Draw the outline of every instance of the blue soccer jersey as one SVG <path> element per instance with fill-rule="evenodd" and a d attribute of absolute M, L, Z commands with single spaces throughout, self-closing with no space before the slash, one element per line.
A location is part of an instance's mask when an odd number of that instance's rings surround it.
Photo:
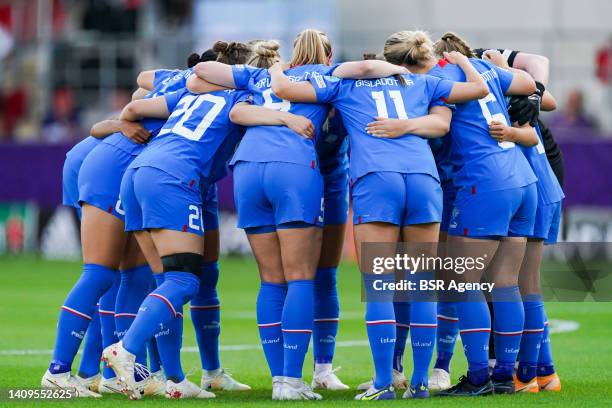
<path fill-rule="evenodd" d="M 496 121 L 510 125 L 505 99 L 505 95 L 513 79 L 513 74 L 486 61 L 475 59 L 469 60 L 488 85 L 490 92 L 485 98 L 455 105 L 451 126 L 451 157 L 456 171 L 452 181 L 458 189 L 465 188 L 482 192 L 501 190 L 525 186 L 537 180 L 520 149 L 512 142 L 498 142 L 490 136 L 489 123 Z M 458 66 L 442 61 L 428 73 L 438 77 L 465 82 L 465 74 Z"/>
<path fill-rule="evenodd" d="M 439 181 L 435 161 L 426 139 L 410 134 L 397 138 L 379 138 L 366 133 L 365 128 L 376 117 L 391 117 L 403 119 L 426 116 L 433 105 L 444 105 L 443 99 L 449 96 L 454 84 L 450 81 L 426 75 L 404 74 L 405 86 L 395 77 L 362 80 L 342 79 L 331 76 L 315 75 L 310 81 L 316 92 L 318 101 L 322 103 L 331 103 L 340 113 L 349 135 L 350 152 L 350 175 L 353 182 L 368 173 L 386 171 L 404 173 L 422 173 L 430 175 Z"/>
<path fill-rule="evenodd" d="M 450 189 L 454 188 L 452 181 L 454 173 L 454 166 L 451 159 L 451 144 L 452 144 L 450 135 L 439 138 L 430 139 L 429 144 L 435 160 L 441 183 L 445 189 Z"/>
<path fill-rule="evenodd" d="M 188 77 L 192 74 L 192 69 L 191 68 L 184 70 L 172 70 L 160 69 L 155 71 L 154 76 L 154 89 L 158 92 L 170 92 L 185 88 Z"/>
<path fill-rule="evenodd" d="M 315 140 L 306 139 L 285 126 L 254 126 L 248 128 L 232 160 L 232 165 L 238 161 L 257 162 L 282 162 L 298 164 L 315 167 L 317 163 L 315 145 L 320 134 L 322 125 L 326 119 L 329 109 L 328 105 L 322 104 L 295 103 L 279 99 L 273 93 L 271 87 L 271 78 L 267 70 L 244 65 L 234 65 L 232 68 L 235 84 L 238 89 L 248 89 L 253 95 L 253 104 L 271 109 L 288 112 L 306 117 L 311 120 L 315 128 Z M 316 73 L 324 75 L 329 74 L 335 67 L 323 65 L 305 65 L 289 69 L 286 73 L 293 81 L 306 81 Z"/>
<path fill-rule="evenodd" d="M 202 178 L 207 178 L 210 174 L 210 167 L 213 159 L 220 147 L 227 142 L 227 138 L 237 126 L 232 123 L 229 118 L 229 113 L 235 104 L 250 100 L 250 94 L 244 91 L 226 90 L 197 95 L 184 90 L 167 94 L 165 96 L 169 111 L 172 112 L 159 134 L 147 147 L 144 152 L 133 161 L 129 168 L 150 167 L 159 169 L 182 181 L 192 184 L 200 182 Z"/>
<path fill-rule="evenodd" d="M 527 147 L 522 146 L 522 150 L 538 180 L 537 184 L 538 196 L 538 204 L 548 205 L 559 202 L 565 197 L 562 189 L 548 161 L 543 143 L 542 136 L 538 125 L 536 129 L 539 138 L 537 146 Z"/>

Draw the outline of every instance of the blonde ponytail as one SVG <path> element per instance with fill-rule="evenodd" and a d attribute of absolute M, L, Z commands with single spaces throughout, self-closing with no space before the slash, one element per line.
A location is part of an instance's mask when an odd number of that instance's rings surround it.
<path fill-rule="evenodd" d="M 331 42 L 326 34 L 316 29 L 306 29 L 299 33 L 295 39 L 293 52 L 290 64 L 294 66 L 313 64 L 327 64 L 331 56 L 332 52 Z"/>

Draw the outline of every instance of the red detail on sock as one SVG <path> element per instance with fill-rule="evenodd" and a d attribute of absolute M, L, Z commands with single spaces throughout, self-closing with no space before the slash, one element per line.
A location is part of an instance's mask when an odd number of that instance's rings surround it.
<path fill-rule="evenodd" d="M 463 233 L 464 236 L 467 236 L 468 234 L 468 229 L 466 228 L 464 228 Z"/>
<path fill-rule="evenodd" d="M 112 214 L 113 210 L 113 207 L 111 206 L 109 206 L 107 210 L 108 213 L 111 214 Z"/>
<path fill-rule="evenodd" d="M 311 168 L 314 169 L 315 169 L 316 165 L 315 160 L 312 160 L 311 164 Z"/>
<path fill-rule="evenodd" d="M 183 226 L 183 232 L 187 232 L 188 230 L 188 228 L 186 224 Z"/>
<path fill-rule="evenodd" d="M 361 224 L 362 222 L 362 217 L 360 216 L 358 216 L 358 224 Z"/>
<path fill-rule="evenodd" d="M 476 187 L 474 186 L 472 186 L 471 190 L 471 194 L 474 195 L 476 194 Z"/>
<path fill-rule="evenodd" d="M 195 183 L 195 180 L 192 179 L 189 184 L 190 187 L 193 187 Z"/>

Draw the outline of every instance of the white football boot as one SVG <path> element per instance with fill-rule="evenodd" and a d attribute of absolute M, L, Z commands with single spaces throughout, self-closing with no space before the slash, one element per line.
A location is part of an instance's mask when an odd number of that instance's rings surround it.
<path fill-rule="evenodd" d="M 313 389 L 340 390 L 348 390 L 350 387 L 342 382 L 335 373 L 341 369 L 340 367 L 333 369 L 331 364 L 316 364 L 311 385 Z"/>
<path fill-rule="evenodd" d="M 166 387 L 166 379 L 162 371 L 160 370 L 151 374 L 143 381 L 146 381 L 144 388 L 144 396 L 161 396 L 165 395 Z"/>
<path fill-rule="evenodd" d="M 432 371 L 428 381 L 428 386 L 429 390 L 433 392 L 437 392 L 445 390 L 450 388 L 452 384 L 451 385 L 451 380 L 450 373 L 443 369 L 435 368 Z"/>
<path fill-rule="evenodd" d="M 283 400 L 321 400 L 322 396 L 314 392 L 311 387 L 307 384 L 300 378 L 295 378 L 285 377 L 280 390 L 278 399 Z"/>
<path fill-rule="evenodd" d="M 126 350 L 121 341 L 104 349 L 102 355 L 103 360 L 106 362 L 107 366 L 115 372 L 116 376 L 116 383 L 121 392 L 126 395 L 131 399 L 140 399 L 142 395 L 140 387 L 135 380 L 134 375 L 136 368 L 135 359 L 135 355 Z"/>
<path fill-rule="evenodd" d="M 78 379 L 68 372 L 57 374 L 53 374 L 47 370 L 41 380 L 41 388 L 46 389 L 56 389 L 65 390 L 70 389 L 74 390 L 77 397 L 86 397 L 99 398 L 102 396 L 95 392 L 91 391 L 86 387 L 80 383 Z"/>
<path fill-rule="evenodd" d="M 395 389 L 407 389 L 407 381 L 403 373 L 393 369 L 393 385 Z M 368 381 L 358 385 L 357 390 L 361 390 L 364 391 L 369 389 L 373 387 L 373 380 Z"/>
<path fill-rule="evenodd" d="M 95 375 L 87 378 L 84 378 L 78 375 L 74 377 L 82 384 L 80 385 L 82 385 L 91 391 L 98 393 L 100 393 L 99 390 L 99 384 L 102 377 L 99 373 Z"/>
<path fill-rule="evenodd" d="M 167 380 L 165 394 L 167 398 L 174 399 L 186 399 L 190 398 L 195 399 L 208 399 L 217 397 L 215 394 L 202 389 L 197 385 L 189 380 L 186 376 L 180 383 L 176 383 L 170 380 Z"/>
<path fill-rule="evenodd" d="M 204 370 L 201 379 L 201 388 L 207 390 L 243 391 L 251 390 L 250 386 L 239 382 L 223 369 L 219 369 L 210 371 Z"/>
<path fill-rule="evenodd" d="M 272 399 L 275 400 L 280 400 L 282 387 L 285 380 L 285 377 L 281 376 L 275 376 L 273 377 L 272 378 Z"/>

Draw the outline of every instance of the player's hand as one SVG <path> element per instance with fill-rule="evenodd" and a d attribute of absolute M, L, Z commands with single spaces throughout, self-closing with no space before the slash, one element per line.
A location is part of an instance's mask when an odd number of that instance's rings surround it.
<path fill-rule="evenodd" d="M 469 62 L 468 58 L 464 55 L 456 51 L 451 51 L 450 53 L 446 52 L 443 53 L 443 54 L 445 58 L 449 62 L 453 64 L 458 65 L 464 64 Z"/>
<path fill-rule="evenodd" d="M 513 128 L 502 123 L 496 121 L 492 121 L 489 125 L 489 131 L 492 138 L 499 142 L 504 142 L 508 141 L 510 142 L 514 142 L 514 132 Z"/>
<path fill-rule="evenodd" d="M 284 121 L 285 125 L 300 135 L 305 138 L 310 139 L 314 138 L 314 126 L 311 121 L 311 120 L 303 116 L 287 113 L 287 117 Z"/>
<path fill-rule="evenodd" d="M 144 144 L 149 140 L 150 134 L 141 124 L 137 122 L 133 122 L 122 120 L 119 127 L 122 134 L 131 140 L 138 144 Z"/>
<path fill-rule="evenodd" d="M 482 54 L 482 59 L 483 59 L 490 62 L 499 67 L 507 69 L 509 68 L 507 61 L 503 55 L 497 50 L 487 50 Z"/>
<path fill-rule="evenodd" d="M 508 105 L 508 112 L 512 123 L 517 123 L 522 126 L 528 123 L 533 127 L 536 127 L 539 116 L 541 101 L 541 97 L 536 94 L 529 96 L 512 96 Z"/>
<path fill-rule="evenodd" d="M 527 97 L 521 97 L 515 96 L 510 99 L 508 110 L 512 123 L 517 123 L 522 126 L 528 123 L 533 127 L 537 126 L 543 97 L 545 92 L 545 86 L 541 83 L 536 81 L 536 85 L 537 89 L 535 93 Z"/>
<path fill-rule="evenodd" d="M 376 117 L 374 122 L 369 123 L 366 128 L 366 132 L 371 135 L 382 138 L 395 138 L 403 136 L 407 133 L 405 123 L 404 121 L 410 119 L 399 120 L 401 119 L 392 119 L 380 117 Z"/>

